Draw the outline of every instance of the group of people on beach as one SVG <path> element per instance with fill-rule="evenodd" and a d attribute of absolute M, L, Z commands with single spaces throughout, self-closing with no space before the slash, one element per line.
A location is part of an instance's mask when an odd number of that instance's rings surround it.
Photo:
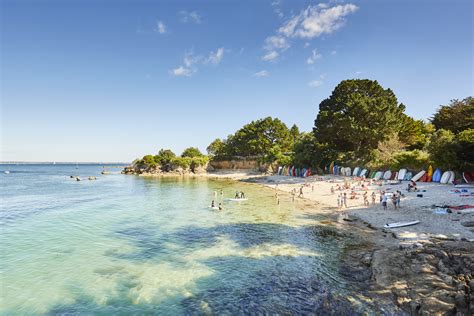
<path fill-rule="evenodd" d="M 399 208 L 400 208 L 401 199 L 402 195 L 401 191 L 398 191 L 397 189 L 396 193 L 392 193 L 392 196 L 390 197 L 387 195 L 385 191 L 381 191 L 380 197 L 380 201 L 384 210 L 388 209 L 387 208 L 387 205 L 389 198 L 392 202 L 393 206 L 395 210 Z"/>
<path fill-rule="evenodd" d="M 336 186 L 330 186 L 331 194 L 335 194 L 337 190 L 339 192 L 337 196 L 337 202 L 338 210 L 342 210 L 343 208 L 347 208 L 347 200 L 348 198 L 353 200 L 358 199 L 358 195 L 355 190 L 363 190 L 365 191 L 362 195 L 364 206 L 374 206 L 376 202 L 376 192 L 374 191 L 370 194 L 371 200 L 369 202 L 369 197 L 368 186 L 372 184 L 376 184 L 376 182 L 371 179 L 367 180 L 363 179 L 357 183 L 357 186 L 352 186 L 347 180 L 342 184 L 336 184 Z M 399 191 L 397 189 L 396 193 L 388 194 L 382 190 L 380 192 L 380 203 L 385 211 L 386 211 L 389 200 L 391 200 L 395 210 L 400 208 L 401 198 L 404 195 Z M 412 190 L 416 190 L 416 183 L 410 183 L 408 191 Z M 341 192 L 350 189 L 351 191 L 349 196 L 347 192 Z"/>

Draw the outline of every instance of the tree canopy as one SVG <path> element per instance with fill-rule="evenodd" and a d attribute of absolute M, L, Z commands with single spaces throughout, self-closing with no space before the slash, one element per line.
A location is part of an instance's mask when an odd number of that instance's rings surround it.
<path fill-rule="evenodd" d="M 456 134 L 464 130 L 469 129 L 474 129 L 474 97 L 467 97 L 466 99 L 460 100 L 455 99 L 451 101 L 449 105 L 442 105 L 433 116 L 430 120 L 437 129 L 443 129 L 448 130 Z"/>
<path fill-rule="evenodd" d="M 222 141 L 218 138 L 210 144 L 207 149 L 209 153 L 219 157 L 232 157 L 236 156 L 247 157 L 251 156 L 272 157 L 276 157 L 283 153 L 289 152 L 292 150 L 294 139 L 298 137 L 299 131 L 296 125 L 293 126 L 291 131 L 282 121 L 276 118 L 268 117 L 262 119 L 250 122 Z"/>
<path fill-rule="evenodd" d="M 189 147 L 185 149 L 181 155 L 181 157 L 188 157 L 192 158 L 196 157 L 200 157 L 204 156 L 201 152 L 197 147 Z"/>
<path fill-rule="evenodd" d="M 364 157 L 373 149 L 377 148 L 378 143 L 397 132 L 400 126 L 405 106 L 398 103 L 396 96 L 390 89 L 384 89 L 377 81 L 356 79 L 357 80 L 345 80 L 336 86 L 330 97 L 322 101 L 319 106 L 319 112 L 315 121 L 315 126 L 313 130 L 318 141 L 326 144 L 332 149 L 342 152 L 353 152 L 355 156 Z"/>

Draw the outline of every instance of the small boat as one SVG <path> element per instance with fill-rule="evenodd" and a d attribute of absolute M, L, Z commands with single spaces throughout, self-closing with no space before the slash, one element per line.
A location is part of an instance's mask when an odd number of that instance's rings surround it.
<path fill-rule="evenodd" d="M 231 201 L 246 201 L 249 199 L 245 198 L 231 198 L 227 200 Z"/>
<path fill-rule="evenodd" d="M 394 228 L 410 226 L 415 225 L 420 223 L 420 221 L 416 220 L 415 221 L 405 222 L 399 222 L 386 224 L 385 223 L 384 228 Z"/>
<path fill-rule="evenodd" d="M 4 174 L 10 174 L 10 171 L 6 170 L 5 172 L 4 170 Z"/>

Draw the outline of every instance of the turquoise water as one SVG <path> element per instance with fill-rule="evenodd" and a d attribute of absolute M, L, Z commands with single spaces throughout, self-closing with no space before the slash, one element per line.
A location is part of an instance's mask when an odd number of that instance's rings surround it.
<path fill-rule="evenodd" d="M 101 175 L 102 166 L 93 165 L 43 165 L 2 165 L 0 177 L 1 276 L 0 313 L 4 315 L 66 314 L 165 315 L 195 314 L 296 313 L 350 314 L 368 312 L 375 308 L 339 273 L 341 248 L 354 241 L 335 226 L 323 224 L 325 218 L 309 214 L 285 199 L 277 206 L 271 190 L 240 182 L 178 178 L 152 179 L 117 174 Z M 215 190 L 224 190 L 223 211 L 214 211 L 208 207 Z M 244 191 L 249 199 L 245 202 L 233 202 L 225 200 L 234 196 L 236 190 Z M 77 182 L 68 175 L 79 175 L 84 180 Z M 91 174 L 99 178 L 95 181 L 86 180 Z"/>

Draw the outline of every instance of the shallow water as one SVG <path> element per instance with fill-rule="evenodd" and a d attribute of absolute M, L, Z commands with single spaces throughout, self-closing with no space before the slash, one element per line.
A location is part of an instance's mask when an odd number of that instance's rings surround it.
<path fill-rule="evenodd" d="M 0 165 L 0 227 L 1 273 L 0 314 L 34 314 L 184 314 L 301 313 L 354 314 L 373 311 L 374 307 L 339 274 L 341 252 L 344 246 L 354 242 L 354 237 L 338 230 L 335 226 L 324 224 L 328 218 L 310 215 L 286 199 L 276 206 L 272 190 L 249 184 L 219 180 L 174 178 L 154 179 L 116 174 L 101 175 L 102 166 L 93 165 L 44 165 Z M 223 188 L 224 196 L 216 195 L 224 207 L 223 211 L 214 211 L 208 207 L 215 191 Z M 234 196 L 236 190 L 243 190 L 249 199 L 243 203 L 225 200 Z M 84 181 L 70 180 L 69 175 L 80 175 Z M 86 180 L 91 174 L 99 178 L 95 181 Z"/>

